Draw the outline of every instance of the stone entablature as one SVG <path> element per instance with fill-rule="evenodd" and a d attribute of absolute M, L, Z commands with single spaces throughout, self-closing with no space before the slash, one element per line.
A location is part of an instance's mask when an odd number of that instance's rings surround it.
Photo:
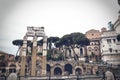
<path fill-rule="evenodd" d="M 107 32 L 103 32 L 101 35 L 101 37 L 106 37 L 106 38 L 110 37 L 110 38 L 118 35 L 117 34 L 115 31 L 105 31 Z"/>

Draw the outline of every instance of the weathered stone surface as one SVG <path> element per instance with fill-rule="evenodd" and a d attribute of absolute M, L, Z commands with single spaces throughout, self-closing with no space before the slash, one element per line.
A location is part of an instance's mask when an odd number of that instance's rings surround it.
<path fill-rule="evenodd" d="M 106 76 L 106 80 L 115 80 L 114 77 L 113 73 L 110 71 L 106 71 L 105 76 Z"/>
<path fill-rule="evenodd" d="M 17 80 L 17 74 L 15 73 L 11 73 L 8 77 L 8 79 L 6 80 Z"/>

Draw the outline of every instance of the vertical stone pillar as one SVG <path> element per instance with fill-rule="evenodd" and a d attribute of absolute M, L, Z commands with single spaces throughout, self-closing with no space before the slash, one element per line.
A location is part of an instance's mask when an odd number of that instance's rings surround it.
<path fill-rule="evenodd" d="M 46 75 L 46 62 L 47 50 L 47 36 L 44 36 L 43 39 L 43 53 L 42 66 L 42 75 Z"/>
<path fill-rule="evenodd" d="M 10 75 L 9 74 L 9 67 L 6 67 L 6 76 Z"/>
<path fill-rule="evenodd" d="M 33 44 L 32 57 L 32 64 L 31 67 L 32 65 L 31 70 L 31 76 L 36 76 L 36 59 L 37 47 L 37 36 L 34 36 L 33 40 Z"/>
<path fill-rule="evenodd" d="M 25 36 L 23 40 L 23 42 L 22 51 L 20 51 L 21 53 L 21 65 L 20 76 L 25 76 L 25 70 L 26 58 L 27 45 L 27 37 Z"/>

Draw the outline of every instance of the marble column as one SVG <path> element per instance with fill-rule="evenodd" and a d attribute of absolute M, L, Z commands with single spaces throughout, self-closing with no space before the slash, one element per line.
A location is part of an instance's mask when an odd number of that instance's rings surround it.
<path fill-rule="evenodd" d="M 32 55 L 32 59 L 31 72 L 31 76 L 36 76 L 36 59 L 37 47 L 37 36 L 34 36 L 33 41 L 33 46 Z"/>
<path fill-rule="evenodd" d="M 25 36 L 23 40 L 23 42 L 22 51 L 20 51 L 21 53 L 21 65 L 20 76 L 25 76 L 25 68 L 26 60 L 26 56 L 27 44 L 27 37 Z"/>
<path fill-rule="evenodd" d="M 43 53 L 42 57 L 43 55 L 42 64 L 42 75 L 46 75 L 46 62 L 47 50 L 47 36 L 44 36 L 43 39 Z"/>

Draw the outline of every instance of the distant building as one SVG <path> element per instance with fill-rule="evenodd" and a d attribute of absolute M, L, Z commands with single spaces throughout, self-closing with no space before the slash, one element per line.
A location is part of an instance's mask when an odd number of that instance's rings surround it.
<path fill-rule="evenodd" d="M 0 52 L 0 77 L 2 75 L 6 75 L 7 76 L 12 72 L 19 72 L 18 64 L 15 60 L 15 59 L 14 55 L 3 52 Z"/>
<path fill-rule="evenodd" d="M 107 32 L 107 30 L 102 32 L 101 37 L 101 41 L 100 39 L 101 46 L 102 60 L 110 64 L 116 65 L 120 65 L 120 43 L 117 39 L 117 35 L 120 34 L 120 16 L 113 25 L 113 28 L 115 28 L 111 31 L 108 30 Z"/>
<path fill-rule="evenodd" d="M 100 46 L 99 39 L 100 41 L 101 32 L 98 30 L 90 29 L 92 30 L 90 30 L 86 32 L 86 36 L 90 41 L 90 45 L 87 46 L 87 52 L 88 60 L 91 62 L 96 62 L 100 61 L 101 54 L 100 53 Z"/>
<path fill-rule="evenodd" d="M 86 37 L 91 40 L 94 39 L 99 39 L 101 35 L 101 32 L 98 30 L 92 29 L 86 32 Z"/>
<path fill-rule="evenodd" d="M 102 33 L 101 37 L 101 41 L 99 42 L 101 42 L 101 46 L 102 60 L 110 64 L 114 64 L 115 65 L 120 64 L 120 45 L 117 45 L 118 42 L 116 38 L 117 34 L 116 31 L 109 31 Z"/>
<path fill-rule="evenodd" d="M 114 25 L 114 30 L 115 28 L 116 33 L 120 34 L 120 14 L 118 18 L 116 21 L 113 25 Z"/>

